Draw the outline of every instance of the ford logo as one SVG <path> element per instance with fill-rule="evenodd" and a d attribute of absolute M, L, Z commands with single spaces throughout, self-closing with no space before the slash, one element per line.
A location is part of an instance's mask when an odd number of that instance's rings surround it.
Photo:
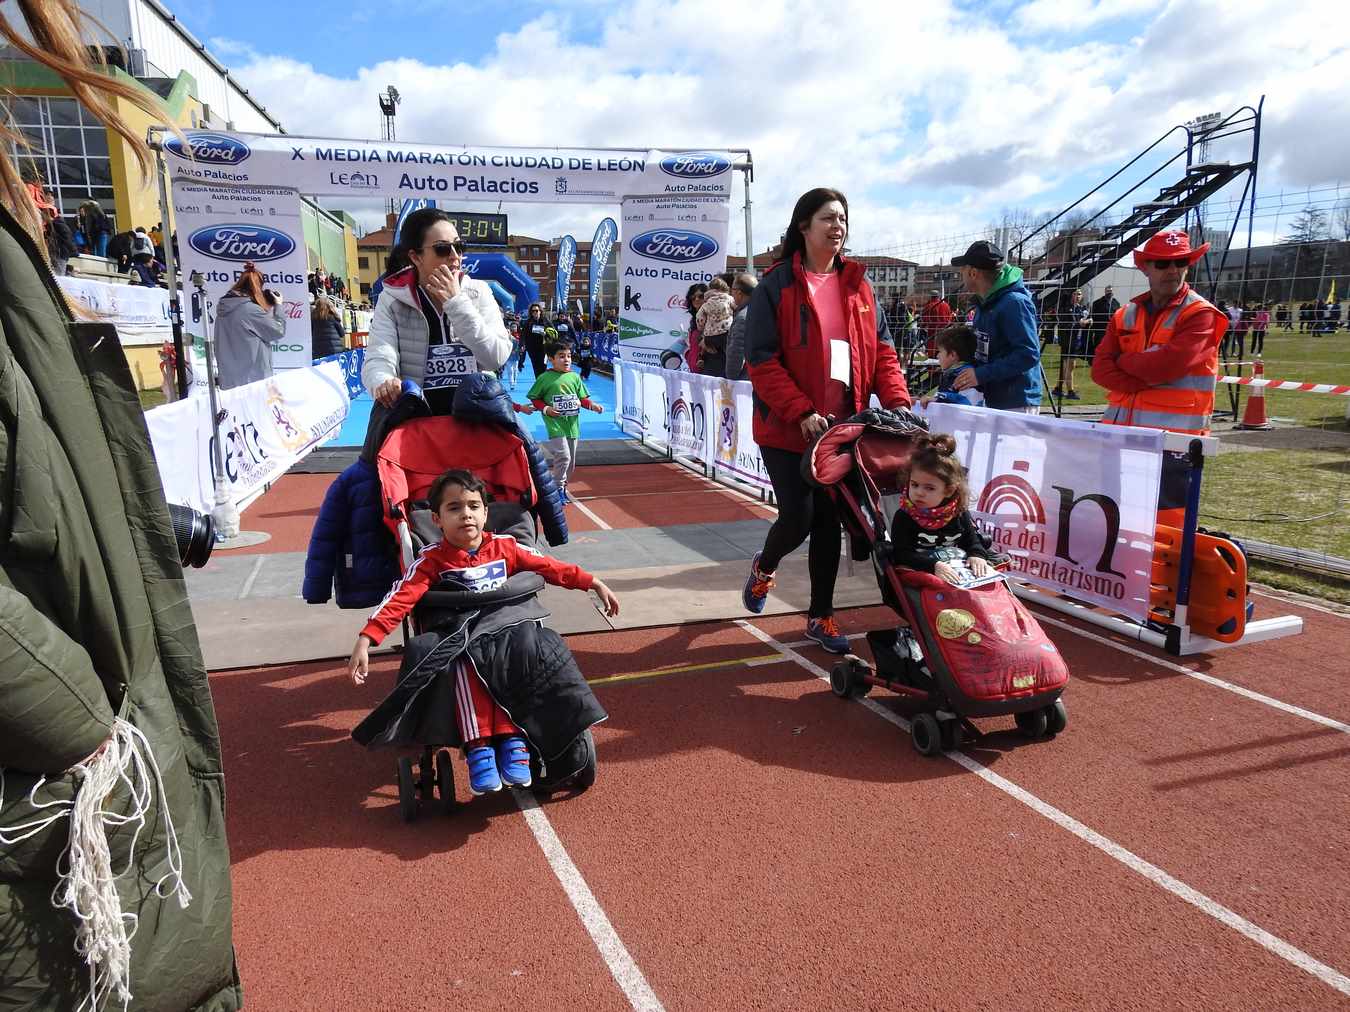
<path fill-rule="evenodd" d="M 653 259 L 674 263 L 689 263 L 713 257 L 719 250 L 719 245 L 712 237 L 690 230 L 664 228 L 646 231 L 630 240 L 629 247 L 634 253 Z"/>
<path fill-rule="evenodd" d="M 261 226 L 237 224 L 207 226 L 194 232 L 188 238 L 189 246 L 203 255 L 216 259 L 240 262 L 249 261 L 262 262 L 280 259 L 290 254 L 296 247 L 295 242 L 285 233 Z"/>
<path fill-rule="evenodd" d="M 659 163 L 662 171 L 675 177 L 700 179 L 713 177 L 727 171 L 731 166 L 730 160 L 717 155 L 704 153 L 681 153 L 666 157 Z"/>
<path fill-rule="evenodd" d="M 165 142 L 166 149 L 181 157 L 214 164 L 236 165 L 246 160 L 251 152 L 249 146 L 231 137 L 219 134 L 204 132 L 187 132 L 187 147 L 191 150 L 185 151 L 182 140 L 176 136 L 172 137 Z"/>

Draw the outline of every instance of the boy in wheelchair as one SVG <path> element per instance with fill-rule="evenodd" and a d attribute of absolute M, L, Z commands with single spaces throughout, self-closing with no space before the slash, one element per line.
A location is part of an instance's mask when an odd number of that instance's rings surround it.
<path fill-rule="evenodd" d="M 466 470 L 451 470 L 440 476 L 431 487 L 428 498 L 443 539 L 424 548 L 357 637 L 347 670 L 354 683 L 362 686 L 369 671 L 369 647 L 380 644 L 436 582 L 449 582 L 469 592 L 485 592 L 501 586 L 513 572 L 537 572 L 545 581 L 564 588 L 595 591 L 607 616 L 618 615 L 618 599 L 604 583 L 576 566 L 540 554 L 509 535 L 495 535 L 486 529 L 487 511 L 484 482 Z M 531 784 L 530 754 L 520 729 L 490 695 L 466 658 L 460 658 L 454 667 L 456 719 L 465 744 L 472 794 L 479 795 L 500 790 L 502 786 L 525 787 Z"/>

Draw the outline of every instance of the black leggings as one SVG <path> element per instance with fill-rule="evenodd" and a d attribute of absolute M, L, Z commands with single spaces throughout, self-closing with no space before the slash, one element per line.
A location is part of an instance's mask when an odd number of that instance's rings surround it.
<path fill-rule="evenodd" d="M 801 545 L 809 535 L 808 562 L 811 589 L 808 616 L 814 619 L 833 615 L 833 597 L 842 546 L 842 534 L 839 517 L 833 500 L 826 491 L 808 485 L 801 475 L 802 454 L 771 447 L 761 447 L 760 451 L 772 483 L 779 513 L 767 535 L 760 559 L 760 571 L 774 573 L 783 558 Z"/>

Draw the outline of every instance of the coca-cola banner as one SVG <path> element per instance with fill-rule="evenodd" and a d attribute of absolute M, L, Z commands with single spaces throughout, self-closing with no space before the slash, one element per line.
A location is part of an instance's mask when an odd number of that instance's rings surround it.
<path fill-rule="evenodd" d="M 1116 426 L 937 403 L 927 409 L 931 430 L 955 435 L 958 456 L 969 472 L 972 514 L 977 526 L 1013 559 L 1013 571 L 1026 581 L 1143 621 L 1147 618 L 1164 434 L 1161 430 Z"/>
<path fill-rule="evenodd" d="M 263 276 L 265 288 L 281 293 L 287 324 L 285 336 L 272 343 L 273 367 L 277 370 L 309 366 L 312 362 L 306 251 L 297 190 L 249 186 L 231 187 L 206 185 L 175 178 L 172 188 L 180 262 L 178 266 L 185 296 L 184 326 L 199 346 L 203 339 L 201 307 L 194 309 L 192 271 L 202 272 L 214 327 L 215 307 L 239 278 L 246 262 L 253 262 Z M 216 341 L 236 339 L 234 334 L 216 334 Z"/>
<path fill-rule="evenodd" d="M 684 302 L 691 284 L 707 284 L 716 274 L 725 271 L 728 236 L 729 206 L 724 198 L 682 197 L 636 197 L 623 200 L 619 258 L 620 358 L 642 364 L 682 369 L 690 319 Z"/>

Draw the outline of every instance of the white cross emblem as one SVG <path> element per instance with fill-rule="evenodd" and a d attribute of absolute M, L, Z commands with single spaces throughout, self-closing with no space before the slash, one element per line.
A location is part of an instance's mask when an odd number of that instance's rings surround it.
<path fill-rule="evenodd" d="M 1164 241 L 1168 246 L 1180 247 L 1187 238 L 1186 233 L 1179 231 L 1172 231 L 1163 234 Z"/>

